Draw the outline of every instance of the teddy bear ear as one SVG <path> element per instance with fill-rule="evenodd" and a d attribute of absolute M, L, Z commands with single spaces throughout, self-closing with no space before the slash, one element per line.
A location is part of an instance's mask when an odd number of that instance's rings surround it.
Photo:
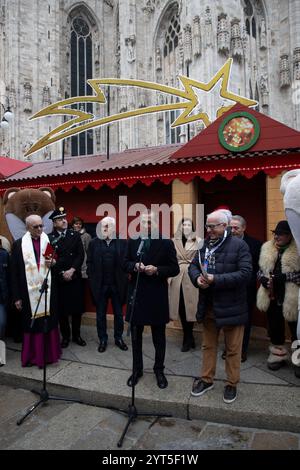
<path fill-rule="evenodd" d="M 38 189 L 43 192 L 55 203 L 56 199 L 56 197 L 54 191 L 53 192 L 52 188 L 46 187 L 42 187 Z"/>
<path fill-rule="evenodd" d="M 20 188 L 10 188 L 4 193 L 3 202 L 5 205 L 9 199 L 15 194 L 19 191 L 20 191 Z"/>

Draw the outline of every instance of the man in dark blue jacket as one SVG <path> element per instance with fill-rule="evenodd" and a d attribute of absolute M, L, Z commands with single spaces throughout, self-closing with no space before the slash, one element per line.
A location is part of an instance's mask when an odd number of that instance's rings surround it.
<path fill-rule="evenodd" d="M 226 350 L 226 358 L 225 367 L 227 378 L 223 399 L 225 403 L 232 403 L 237 398 L 237 386 L 240 376 L 240 365 L 244 326 L 247 322 L 248 317 L 247 296 L 247 285 L 251 277 L 252 267 L 252 261 L 248 246 L 245 242 L 237 237 L 233 237 L 227 229 L 228 219 L 222 211 L 215 211 L 207 216 L 206 230 L 208 235 L 201 250 L 195 257 L 189 268 L 189 275 L 194 285 L 199 288 L 199 297 L 197 313 L 197 321 L 203 323 L 203 337 L 202 350 L 203 354 L 201 378 L 195 380 L 191 394 L 195 396 L 200 396 L 207 391 L 213 388 L 213 383 L 216 367 L 219 331 L 223 328 Z"/>

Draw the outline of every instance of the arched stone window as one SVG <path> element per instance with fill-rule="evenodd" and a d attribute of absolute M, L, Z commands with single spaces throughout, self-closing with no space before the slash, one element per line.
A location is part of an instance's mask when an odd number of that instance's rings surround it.
<path fill-rule="evenodd" d="M 249 96 L 259 101 L 258 110 L 262 104 L 262 106 L 267 106 L 266 90 L 268 94 L 267 73 L 268 66 L 267 55 L 267 41 L 266 18 L 265 9 L 262 0 L 242 0 L 243 10 L 244 8 L 245 39 L 247 46 L 247 50 L 245 55 L 247 64 L 249 64 L 247 81 L 249 84 Z"/>
<path fill-rule="evenodd" d="M 92 94 L 92 89 L 87 83 L 88 79 L 93 78 L 93 49 L 92 32 L 91 27 L 86 17 L 82 13 L 78 13 L 71 19 L 70 42 L 70 49 L 71 55 L 70 66 L 71 68 L 70 73 L 71 79 L 70 86 L 71 96 L 86 96 Z M 93 154 L 93 129 L 72 137 L 71 155 L 82 155 Z M 87 103 L 74 106 L 79 109 L 89 112 L 93 112 L 93 108 L 91 103 Z"/>
<path fill-rule="evenodd" d="M 173 2 L 167 10 L 164 15 L 159 26 L 159 30 L 156 42 L 156 54 L 157 58 L 156 69 L 156 79 L 164 84 L 171 86 L 178 86 L 178 75 L 183 72 L 183 49 L 181 28 L 177 2 Z M 171 125 L 180 113 L 180 111 L 175 111 L 165 112 L 163 120 L 164 126 L 164 142 L 158 143 L 176 143 L 180 141 L 180 127 L 172 128 Z M 173 102 L 173 98 L 166 95 L 163 98 L 164 102 Z"/>

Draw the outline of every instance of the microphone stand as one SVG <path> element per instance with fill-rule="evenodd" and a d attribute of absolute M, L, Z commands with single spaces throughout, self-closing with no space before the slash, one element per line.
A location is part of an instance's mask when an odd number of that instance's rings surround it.
<path fill-rule="evenodd" d="M 135 285 L 130 301 L 130 308 L 131 308 L 128 325 L 127 336 L 129 336 L 131 330 L 132 338 L 132 352 L 133 356 L 132 367 L 132 387 L 131 402 L 128 406 L 128 412 L 127 410 L 128 419 L 127 423 L 119 440 L 117 444 L 118 447 L 122 447 L 123 441 L 129 427 L 131 423 L 135 421 L 138 416 L 149 417 L 149 416 L 162 417 L 170 417 L 173 415 L 167 414 L 139 413 L 135 405 L 135 382 L 137 375 L 136 367 L 135 354 L 137 339 L 137 329 L 136 324 L 132 324 L 137 292 L 139 284 L 140 274 L 140 269 L 142 261 L 143 252 L 143 248 L 140 248 L 137 253 L 137 257 L 139 264 Z"/>
<path fill-rule="evenodd" d="M 38 301 L 31 323 L 30 328 L 32 329 L 35 321 L 37 312 L 42 298 L 43 294 L 45 294 L 44 299 L 45 309 L 44 313 L 43 330 L 43 357 L 44 361 L 43 368 L 43 380 L 42 389 L 40 392 L 36 390 L 32 390 L 32 394 L 33 393 L 40 396 L 39 400 L 32 405 L 21 418 L 17 421 L 17 425 L 21 425 L 26 418 L 40 405 L 47 402 L 49 400 L 67 401 L 81 403 L 83 402 L 76 399 L 60 397 L 60 396 L 49 395 L 46 384 L 46 379 L 47 349 L 46 345 L 48 329 L 47 306 L 48 290 L 49 288 L 48 283 L 48 279 L 53 263 L 54 255 L 57 249 L 57 244 L 56 244 L 52 258 L 45 277 L 42 284 L 40 291 L 40 295 Z M 50 302 L 49 304 L 49 311 L 50 309 Z"/>

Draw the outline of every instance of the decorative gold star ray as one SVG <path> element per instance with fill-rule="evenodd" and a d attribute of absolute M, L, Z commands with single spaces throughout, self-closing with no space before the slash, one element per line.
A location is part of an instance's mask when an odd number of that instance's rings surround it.
<path fill-rule="evenodd" d="M 231 57 L 226 62 L 210 81 L 207 83 L 200 82 L 189 78 L 185 76 L 178 76 L 184 88 L 180 89 L 148 81 L 128 79 L 116 79 L 112 78 L 104 79 L 91 79 L 87 81 L 96 95 L 72 97 L 52 104 L 41 110 L 30 118 L 31 120 L 47 116 L 54 115 L 73 116 L 73 118 L 60 125 L 41 138 L 26 152 L 25 156 L 28 156 L 49 145 L 92 128 L 99 127 L 117 121 L 146 114 L 174 110 L 184 110 L 170 126 L 173 127 L 190 123 L 201 119 L 206 127 L 211 123 L 208 114 L 203 112 L 192 114 L 198 105 L 200 101 L 192 88 L 197 88 L 206 92 L 210 92 L 221 79 L 221 85 L 220 96 L 235 103 L 231 106 L 223 106 L 217 109 L 217 118 L 231 108 L 234 104 L 239 103 L 252 107 L 257 105 L 257 101 L 249 99 L 233 93 L 228 90 L 228 85 L 232 63 Z M 102 104 L 106 103 L 106 99 L 101 87 L 102 85 L 111 86 L 129 86 L 142 88 L 168 94 L 184 100 L 173 103 L 168 103 L 140 108 L 96 119 L 94 114 L 78 109 L 67 107 L 79 103 L 95 103 Z"/>

